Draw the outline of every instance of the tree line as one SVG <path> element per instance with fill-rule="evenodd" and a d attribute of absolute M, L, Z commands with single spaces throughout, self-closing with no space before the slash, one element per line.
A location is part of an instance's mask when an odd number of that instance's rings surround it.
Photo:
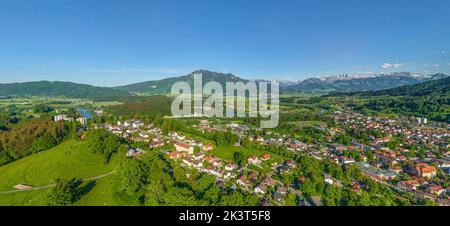
<path fill-rule="evenodd" d="M 55 122 L 49 117 L 45 117 L 43 118 L 26 120 L 11 129 L 7 131 L 0 132 L 0 165 L 2 165 L 29 155 L 35 153 L 52 148 L 67 138 L 76 136 L 77 128 L 76 123 L 61 122 Z"/>

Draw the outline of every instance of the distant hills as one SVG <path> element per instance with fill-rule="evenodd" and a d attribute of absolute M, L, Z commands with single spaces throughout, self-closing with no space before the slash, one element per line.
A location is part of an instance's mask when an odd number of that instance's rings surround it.
<path fill-rule="evenodd" d="M 374 113 L 391 114 L 407 115 L 419 117 L 426 117 L 433 121 L 450 123 L 450 114 L 448 110 L 450 102 L 450 77 L 439 75 L 432 76 L 436 80 L 429 80 L 418 84 L 401 86 L 389 89 L 374 91 L 363 91 L 347 93 L 330 93 L 324 97 L 341 97 L 356 96 L 364 99 L 368 101 L 364 101 L 348 104 L 357 111 Z"/>
<path fill-rule="evenodd" d="M 446 76 L 440 76 L 444 78 L 431 80 L 424 82 L 412 85 L 407 85 L 389 89 L 374 91 L 370 91 L 347 93 L 341 93 L 341 95 L 349 95 L 353 96 L 357 95 L 366 96 L 381 96 L 385 95 L 392 96 L 404 96 L 419 97 L 423 96 L 434 95 L 444 96 L 450 94 L 450 77 Z M 438 76 L 434 76 L 434 78 L 438 78 Z"/>
<path fill-rule="evenodd" d="M 400 73 L 384 74 L 367 76 L 349 77 L 335 77 L 337 76 L 318 78 L 309 78 L 295 85 L 285 87 L 285 92 L 299 92 L 308 93 L 315 92 L 319 93 L 338 92 L 351 92 L 388 89 L 405 85 L 410 85 L 446 77 L 448 76 L 443 74 L 427 75 L 418 75 L 405 72 Z"/>
<path fill-rule="evenodd" d="M 251 80 L 244 79 L 230 73 L 221 73 L 204 70 L 198 70 L 189 74 L 178 77 L 173 77 L 160 80 L 142 82 L 110 88 L 67 82 L 56 82 L 45 81 L 18 83 L 0 84 L 0 96 L 54 96 L 72 98 L 99 100 L 120 100 L 132 95 L 145 93 L 152 94 L 170 94 L 172 85 L 177 82 L 186 82 L 193 85 L 193 75 L 197 73 L 201 73 L 203 78 L 203 84 L 210 81 L 215 81 L 221 84 L 225 87 L 226 82 L 247 82 Z M 429 81 L 433 81 L 442 78 L 448 78 L 446 74 L 423 75 L 401 72 L 402 73 L 362 75 L 357 75 L 349 76 L 345 75 L 324 77 L 320 78 L 311 78 L 301 81 L 280 81 L 280 89 L 282 93 L 294 94 L 297 93 L 313 93 L 324 94 L 342 92 L 347 93 L 365 91 L 375 91 L 388 89 L 406 85 L 412 85 Z M 255 80 L 257 82 L 266 81 L 268 80 Z M 403 90 L 400 89 L 392 92 L 400 92 Z"/>
<path fill-rule="evenodd" d="M 69 82 L 61 82 L 57 81 L 53 82 L 47 81 L 39 81 L 37 82 L 11 83 L 5 84 L 0 84 L 0 96 L 43 96 L 62 97 L 80 99 L 107 100 L 116 100 L 130 95 L 129 93 L 124 91 L 111 88 L 99 87 L 94 86 L 90 85 L 80 84 Z"/>
<path fill-rule="evenodd" d="M 247 82 L 250 80 L 243 79 L 229 73 L 226 74 L 224 73 L 213 72 L 205 70 L 198 70 L 186 75 L 178 77 L 173 77 L 160 80 L 136 83 L 124 86 L 115 87 L 116 89 L 129 92 L 140 93 L 165 94 L 170 94 L 172 85 L 177 82 L 186 82 L 191 85 L 193 85 L 193 75 L 198 73 L 202 74 L 203 85 L 204 84 L 210 81 L 214 81 L 220 83 L 224 88 L 226 82 L 237 82 L 241 81 L 243 82 Z"/>

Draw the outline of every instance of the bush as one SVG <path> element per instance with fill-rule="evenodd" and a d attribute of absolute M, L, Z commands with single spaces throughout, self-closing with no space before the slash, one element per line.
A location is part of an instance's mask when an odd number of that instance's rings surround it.
<path fill-rule="evenodd" d="M 65 206 L 71 204 L 74 200 L 75 196 L 74 179 L 70 180 L 64 179 L 57 179 L 55 182 L 55 186 L 53 187 L 48 195 L 48 205 L 57 206 Z"/>

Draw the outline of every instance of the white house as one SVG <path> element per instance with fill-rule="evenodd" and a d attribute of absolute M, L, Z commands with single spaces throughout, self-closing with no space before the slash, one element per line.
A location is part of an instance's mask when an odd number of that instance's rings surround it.
<path fill-rule="evenodd" d="M 54 121 L 59 121 L 63 120 L 68 116 L 64 115 L 57 115 L 55 116 L 54 117 Z"/>
<path fill-rule="evenodd" d="M 182 152 L 187 152 L 188 154 L 192 154 L 194 150 L 194 147 L 184 143 L 178 142 L 174 144 L 174 148 L 175 147 L 177 151 Z"/>
<path fill-rule="evenodd" d="M 77 118 L 76 121 L 79 122 L 82 126 L 86 126 L 88 122 L 88 119 L 85 117 L 79 117 L 81 118 Z"/>
<path fill-rule="evenodd" d="M 132 123 L 132 127 L 135 128 L 141 128 L 139 127 L 144 126 L 144 123 L 142 121 L 135 121 Z"/>
<path fill-rule="evenodd" d="M 237 168 L 237 165 L 231 163 L 227 163 L 229 164 L 225 165 L 225 170 L 230 171 L 231 171 Z"/>
<path fill-rule="evenodd" d="M 254 193 L 258 193 L 265 194 L 266 192 L 266 187 L 260 184 L 261 185 L 256 186 L 254 190 L 256 192 Z"/>
<path fill-rule="evenodd" d="M 250 156 L 247 161 L 248 161 L 249 164 L 259 165 L 261 162 L 261 160 L 256 156 Z"/>

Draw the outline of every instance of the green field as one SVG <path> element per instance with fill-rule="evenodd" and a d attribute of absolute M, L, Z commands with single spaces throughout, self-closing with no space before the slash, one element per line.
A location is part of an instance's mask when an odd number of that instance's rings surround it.
<path fill-rule="evenodd" d="M 40 186 L 47 185 L 57 178 L 86 178 L 103 174 L 112 171 L 112 164 L 105 165 L 103 162 L 103 156 L 95 154 L 90 151 L 86 142 L 74 141 L 67 141 L 49 150 L 32 155 L 11 163 L 4 166 L 0 167 L 0 191 L 11 190 L 17 184 L 25 184 L 35 186 Z"/>
<path fill-rule="evenodd" d="M 317 125 L 322 125 L 326 123 L 322 121 L 291 121 L 287 123 L 291 124 L 296 125 L 296 126 L 301 127 Z"/>
<path fill-rule="evenodd" d="M 1 192 L 15 190 L 13 187 L 17 184 L 25 184 L 35 186 L 43 186 L 51 184 L 57 178 L 70 178 L 85 179 L 102 175 L 107 174 L 114 171 L 114 160 L 108 164 L 103 164 L 103 156 L 92 153 L 89 148 L 86 142 L 70 140 L 63 143 L 49 150 L 38 153 L 0 167 L 0 205 L 46 205 L 47 201 L 46 197 L 50 188 L 46 188 L 39 190 L 33 190 L 2 194 Z M 73 204 L 75 205 L 132 205 L 136 204 L 137 197 L 131 197 L 118 193 L 115 189 L 115 175 L 113 174 L 93 180 L 89 180 L 82 183 L 80 187 L 85 189 L 85 194 Z"/>
<path fill-rule="evenodd" d="M 104 107 L 114 105 L 118 105 L 122 102 L 114 101 L 96 101 L 80 99 L 69 99 L 62 97 L 41 97 L 33 96 L 31 97 L 16 97 L 6 98 L 0 99 L 0 107 L 5 107 L 10 105 L 14 105 L 20 108 L 26 108 L 26 107 L 30 108 L 37 105 L 41 104 L 45 104 L 55 108 L 67 108 L 87 105 L 91 105 L 97 107 Z M 58 102 L 68 102 L 67 104 Z"/>

